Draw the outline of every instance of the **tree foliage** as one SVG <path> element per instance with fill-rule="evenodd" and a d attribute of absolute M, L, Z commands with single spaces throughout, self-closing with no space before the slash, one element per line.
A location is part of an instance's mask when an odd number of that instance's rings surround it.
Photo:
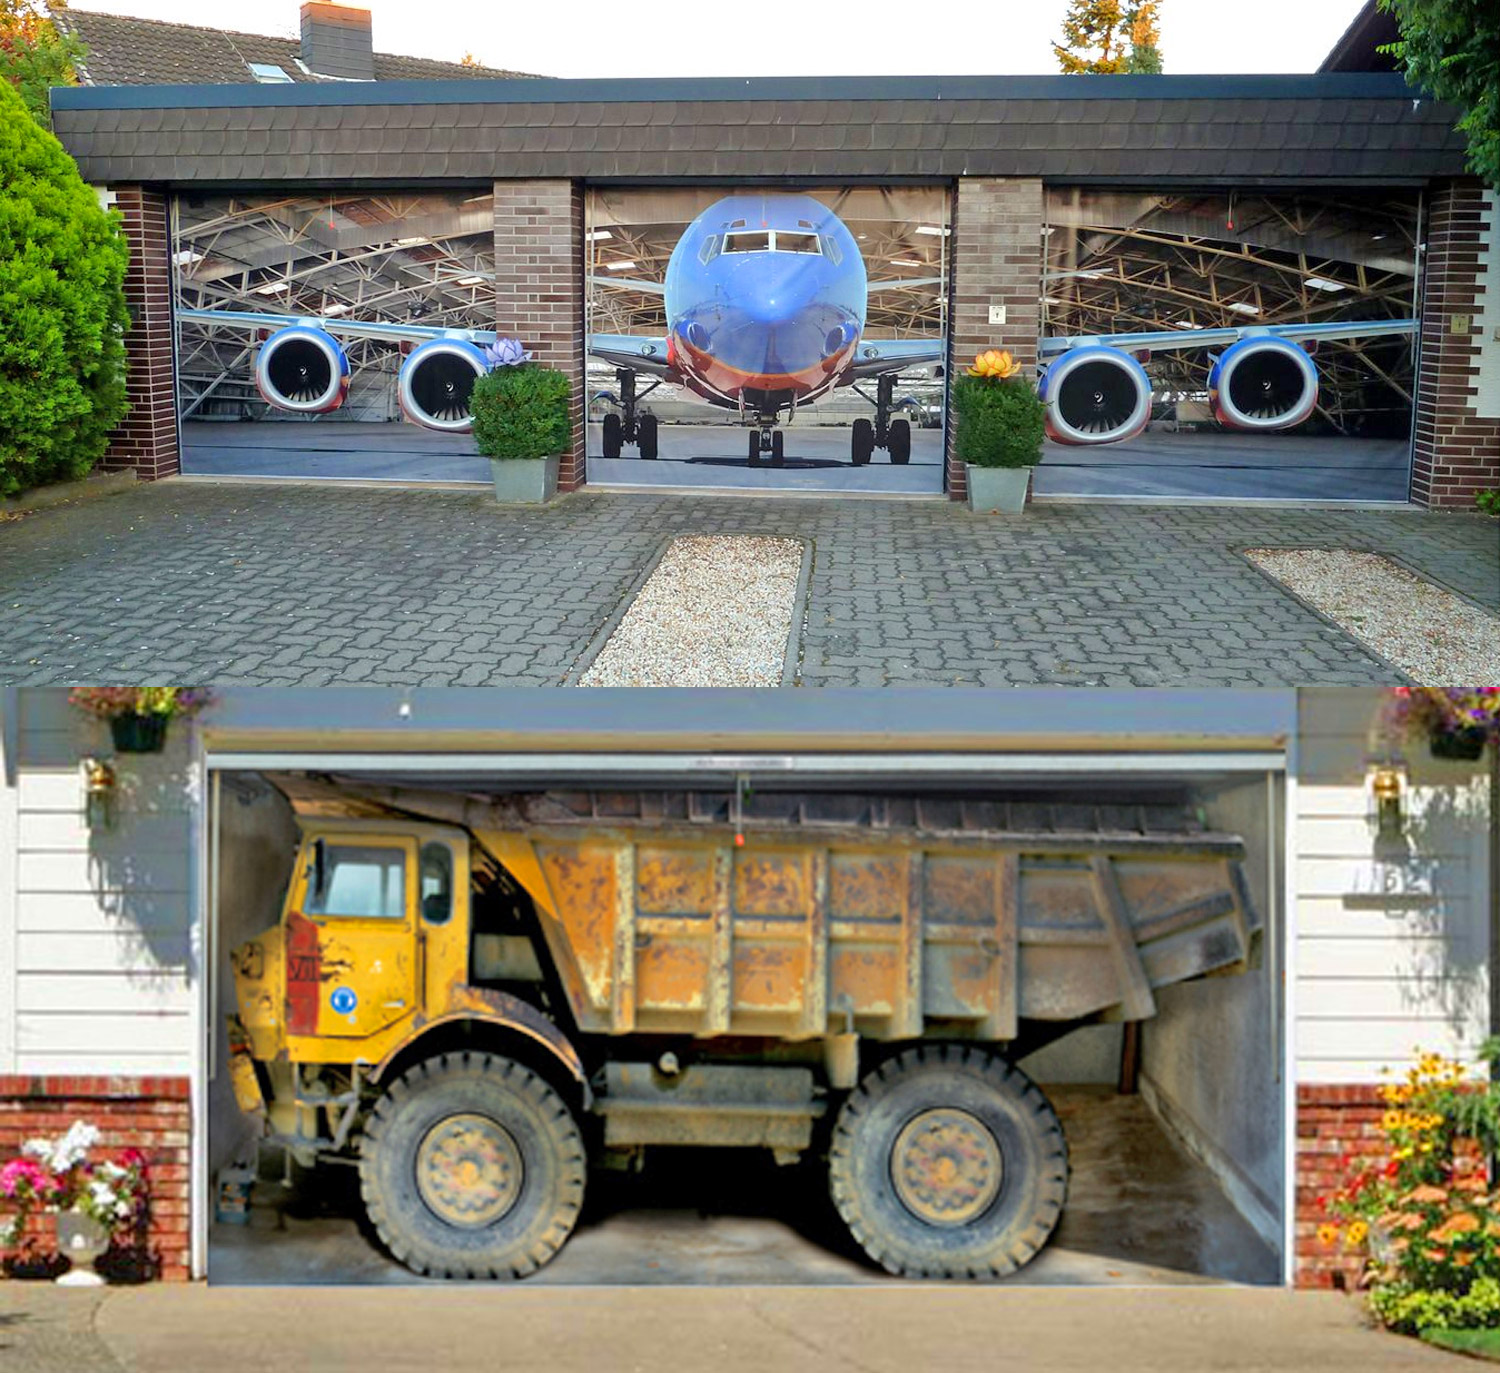
<path fill-rule="evenodd" d="M 1458 127 L 1468 139 L 1469 166 L 1490 186 L 1500 190 L 1500 6 L 1493 0 L 1379 0 L 1379 8 L 1395 16 L 1401 37 L 1387 49 L 1402 64 L 1411 83 L 1463 112 Z"/>
<path fill-rule="evenodd" d="M 0 75 L 18 89 L 29 111 L 42 125 L 50 125 L 49 86 L 77 83 L 75 69 L 85 56 L 82 45 L 71 35 L 59 30 L 38 0 L 0 0 Z M 57 0 L 52 0 L 51 10 L 65 7 Z"/>
<path fill-rule="evenodd" d="M 511 366 L 499 366 L 476 380 L 470 399 L 474 435 L 479 452 L 487 457 L 505 459 L 536 459 L 564 453 L 571 448 L 570 383 L 566 373 L 534 362 Z"/>
<path fill-rule="evenodd" d="M 0 81 L 0 340 L 0 496 L 48 481 L 84 475 L 103 453 L 108 435 L 125 412 L 123 335 L 129 321 L 122 286 L 128 252 L 116 212 L 104 210 L 57 139 L 31 116 L 19 92 Z"/>
<path fill-rule="evenodd" d="M 1063 74 L 1161 73 L 1159 26 L 1159 0 L 1135 0 L 1134 4 L 1119 0 L 1071 0 L 1063 24 L 1063 42 L 1052 44 Z"/>

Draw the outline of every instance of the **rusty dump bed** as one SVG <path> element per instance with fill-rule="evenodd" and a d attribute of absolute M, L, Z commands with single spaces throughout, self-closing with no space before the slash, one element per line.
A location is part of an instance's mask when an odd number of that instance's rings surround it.
<path fill-rule="evenodd" d="M 706 792 L 556 792 L 462 802 L 462 821 L 534 899 L 543 931 L 581 1030 L 615 1034 L 638 1032 L 814 1038 L 851 1029 L 876 1040 L 931 1036 L 1014 1039 L 1021 1020 L 1142 1019 L 1155 1014 L 1154 989 L 1246 964 L 1258 923 L 1245 890 L 1242 840 L 1207 831 L 1181 806 L 773 793 L 748 797 Z"/>

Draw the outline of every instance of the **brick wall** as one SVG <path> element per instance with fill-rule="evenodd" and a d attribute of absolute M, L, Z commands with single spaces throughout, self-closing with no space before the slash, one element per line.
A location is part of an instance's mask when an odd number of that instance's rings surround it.
<path fill-rule="evenodd" d="M 139 187 L 116 187 L 115 204 L 122 213 L 131 256 L 123 285 L 132 323 L 126 337 L 128 414 L 111 439 L 103 470 L 134 469 L 141 479 L 152 480 L 179 472 L 171 290 L 169 200 L 163 193 Z"/>
<path fill-rule="evenodd" d="M 1384 1108 L 1377 1085 L 1340 1086 L 1300 1085 L 1297 1092 L 1295 1229 L 1296 1285 L 1300 1287 L 1355 1289 L 1363 1261 L 1343 1250 L 1339 1242 L 1327 1246 L 1317 1237 L 1318 1226 L 1329 1218 L 1318 1206 L 1318 1199 L 1332 1193 L 1344 1178 L 1347 1160 L 1375 1155 L 1384 1139 L 1378 1125 Z"/>
<path fill-rule="evenodd" d="M 52 1137 L 63 1134 L 74 1121 L 82 1119 L 99 1127 L 102 1135 L 95 1158 L 135 1147 L 145 1156 L 152 1200 L 148 1247 L 160 1278 L 182 1281 L 190 1276 L 189 1150 L 191 1125 L 188 1078 L 50 1077 L 0 1076 L 0 1162 L 17 1156 L 24 1141 L 37 1135 Z M 53 1244 L 52 1217 L 45 1216 L 33 1221 L 33 1231 L 45 1254 Z"/>
<path fill-rule="evenodd" d="M 958 183 L 953 224 L 953 302 L 950 323 L 950 376 L 970 364 L 975 354 L 995 345 L 1008 349 L 1033 378 L 1041 327 L 1043 190 L 1040 180 L 961 178 Z M 953 424 L 950 416 L 948 435 L 948 491 L 953 500 L 966 498 L 964 467 L 954 456 L 952 444 Z M 988 315 L 990 305 L 1005 305 L 1008 321 L 1003 325 L 990 325 Z"/>
<path fill-rule="evenodd" d="M 496 327 L 501 334 L 517 337 L 540 361 L 565 371 L 572 382 L 573 443 L 560 465 L 559 490 L 568 491 L 585 482 L 585 396 L 582 258 L 583 200 L 581 185 L 567 180 L 497 181 L 494 188 L 494 240 L 496 271 Z"/>
<path fill-rule="evenodd" d="M 1478 418 L 1474 404 L 1477 385 L 1481 237 L 1485 221 L 1481 186 L 1476 181 L 1440 185 L 1429 200 L 1427 248 L 1423 271 L 1421 358 L 1416 411 L 1412 497 L 1418 504 L 1472 510 L 1477 491 L 1500 488 L 1500 420 Z M 1455 317 L 1468 317 L 1467 329 L 1455 331 Z M 1500 290 L 1500 283 L 1491 283 L 1489 290 Z"/>

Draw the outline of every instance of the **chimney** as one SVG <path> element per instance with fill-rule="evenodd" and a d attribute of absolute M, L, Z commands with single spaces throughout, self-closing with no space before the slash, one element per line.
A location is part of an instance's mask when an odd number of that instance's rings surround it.
<path fill-rule="evenodd" d="M 371 11 L 316 0 L 309 0 L 301 5 L 301 59 L 312 72 L 324 76 L 363 80 L 374 80 Z"/>

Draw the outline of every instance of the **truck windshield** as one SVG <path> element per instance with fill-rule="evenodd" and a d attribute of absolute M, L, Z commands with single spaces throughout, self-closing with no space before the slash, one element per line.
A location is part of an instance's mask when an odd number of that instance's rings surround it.
<path fill-rule="evenodd" d="M 396 846 L 365 846 L 326 844 L 324 853 L 322 885 L 318 887 L 314 870 L 310 867 L 308 888 L 304 908 L 307 915 L 401 919 L 405 913 L 405 853 Z"/>

